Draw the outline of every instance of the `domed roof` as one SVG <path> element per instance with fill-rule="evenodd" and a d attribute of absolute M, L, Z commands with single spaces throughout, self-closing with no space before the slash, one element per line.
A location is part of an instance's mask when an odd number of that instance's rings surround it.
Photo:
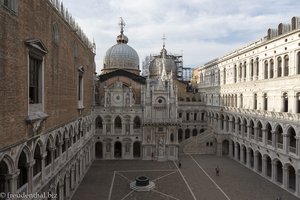
<path fill-rule="evenodd" d="M 162 75 L 163 65 L 164 63 L 165 71 L 168 75 L 172 70 L 173 75 L 177 75 L 176 74 L 177 67 L 173 59 L 168 56 L 165 48 L 164 47 L 161 51 L 161 55 L 156 57 L 155 58 L 155 59 L 151 61 L 149 68 L 149 73 L 150 77 L 155 77 L 160 76 Z"/>
<path fill-rule="evenodd" d="M 105 72 L 109 72 L 118 69 L 122 69 L 133 72 L 134 73 L 138 73 L 139 71 L 139 57 L 137 53 L 133 48 L 128 45 L 127 46 L 128 40 L 128 39 L 123 33 L 123 29 L 125 25 L 125 24 L 122 18 L 121 19 L 120 25 L 121 27 L 121 34 L 117 36 L 116 41 L 117 39 L 117 44 L 114 45 L 108 49 L 105 55 L 103 63 L 104 63 L 103 70 Z"/>

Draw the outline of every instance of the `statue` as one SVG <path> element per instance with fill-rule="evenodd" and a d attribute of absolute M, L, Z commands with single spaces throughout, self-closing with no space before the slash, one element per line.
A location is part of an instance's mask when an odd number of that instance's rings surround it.
<path fill-rule="evenodd" d="M 111 150 L 111 145 L 112 144 L 108 143 L 106 145 L 106 152 L 110 152 Z"/>

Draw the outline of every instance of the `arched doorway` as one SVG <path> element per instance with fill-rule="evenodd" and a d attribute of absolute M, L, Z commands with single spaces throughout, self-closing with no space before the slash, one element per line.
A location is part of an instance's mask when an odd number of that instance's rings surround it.
<path fill-rule="evenodd" d="M 140 142 L 136 141 L 135 143 L 134 141 L 133 148 L 133 155 L 136 159 L 137 158 L 141 157 L 141 146 Z"/>
<path fill-rule="evenodd" d="M 272 163 L 271 159 L 268 155 L 265 157 L 266 167 L 266 176 L 270 178 L 272 177 Z"/>
<path fill-rule="evenodd" d="M 114 154 L 115 158 L 121 158 L 122 156 L 122 146 L 121 142 L 117 141 L 116 143 L 115 141 L 114 150 Z"/>
<path fill-rule="evenodd" d="M 178 142 L 181 142 L 183 139 L 183 133 L 182 129 L 178 129 Z"/>
<path fill-rule="evenodd" d="M 2 160 L 0 163 L 0 193 L 6 193 L 10 192 L 10 184 L 6 177 L 9 175 L 9 169 L 6 163 Z"/>
<path fill-rule="evenodd" d="M 288 188 L 292 190 L 295 190 L 296 186 L 296 177 L 295 170 L 293 166 L 289 165 L 287 168 L 288 174 Z"/>
<path fill-rule="evenodd" d="M 95 145 L 95 155 L 97 159 L 99 159 L 103 158 L 102 147 L 102 143 L 101 142 L 97 142 Z"/>
<path fill-rule="evenodd" d="M 228 155 L 229 153 L 229 141 L 228 140 L 224 140 L 222 143 L 222 155 Z"/>

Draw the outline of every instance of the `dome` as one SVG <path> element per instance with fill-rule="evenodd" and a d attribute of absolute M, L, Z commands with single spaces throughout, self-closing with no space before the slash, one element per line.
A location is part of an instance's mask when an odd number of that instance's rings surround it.
<path fill-rule="evenodd" d="M 149 70 L 150 77 L 152 77 L 161 76 L 163 67 L 163 61 L 165 64 L 165 70 L 168 75 L 172 70 L 173 75 L 176 75 L 177 67 L 173 59 L 171 59 L 167 54 L 166 56 L 167 51 L 163 48 L 161 52 L 161 56 L 154 57 L 156 58 L 150 63 Z M 163 54 L 164 56 L 166 58 L 163 58 Z"/>
<path fill-rule="evenodd" d="M 125 43 L 119 43 L 109 48 L 106 53 L 104 59 L 104 69 L 124 69 L 139 70 L 139 58 L 137 52 L 131 47 Z"/>
<path fill-rule="evenodd" d="M 118 35 L 116 39 L 117 43 L 108 49 L 105 55 L 103 63 L 104 63 L 103 70 L 104 73 L 110 72 L 119 69 L 123 69 L 129 71 L 133 73 L 139 73 L 139 58 L 137 53 L 133 48 L 128 45 L 127 46 L 128 40 L 128 38 L 123 34 L 124 32 L 123 27 L 124 29 L 125 23 L 121 17 L 121 21 L 120 24 L 121 28 L 120 35 Z"/>

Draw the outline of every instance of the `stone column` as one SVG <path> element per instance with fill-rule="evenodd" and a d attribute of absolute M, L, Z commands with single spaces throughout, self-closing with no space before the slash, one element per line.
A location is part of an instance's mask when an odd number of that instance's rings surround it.
<path fill-rule="evenodd" d="M 239 144 L 235 143 L 235 160 L 239 161 L 238 160 L 238 153 L 239 155 L 238 149 L 238 145 Z"/>
<path fill-rule="evenodd" d="M 283 166 L 283 187 L 286 189 L 288 189 L 288 185 L 289 179 L 287 166 Z"/>
<path fill-rule="evenodd" d="M 287 134 L 283 134 L 283 150 L 287 155 L 289 151 L 289 139 Z"/>
<path fill-rule="evenodd" d="M 272 181 L 275 182 L 276 182 L 277 178 L 277 162 L 274 162 L 273 160 L 272 165 Z"/>
<path fill-rule="evenodd" d="M 298 155 L 299 157 L 300 153 L 300 137 L 298 136 L 295 137 L 296 141 L 296 155 Z"/>
<path fill-rule="evenodd" d="M 241 163 L 243 163 L 244 165 L 245 161 L 244 152 L 245 154 L 243 146 L 241 149 L 240 147 L 241 153 L 240 152 Z"/>
<path fill-rule="evenodd" d="M 254 154 L 254 171 L 258 172 L 258 155 L 256 154 Z"/>
<path fill-rule="evenodd" d="M 266 177 L 267 171 L 267 167 L 266 160 L 267 160 L 264 156 L 262 159 L 262 174 L 265 178 Z"/>
<path fill-rule="evenodd" d="M 272 144 L 273 148 L 277 149 L 276 142 L 277 144 L 276 137 L 276 131 L 271 131 L 272 135 Z"/>
<path fill-rule="evenodd" d="M 231 159 L 233 156 L 233 150 L 232 145 L 233 141 L 231 140 L 229 140 L 229 155 Z"/>
<path fill-rule="evenodd" d="M 71 193 L 70 188 L 71 190 L 70 179 L 71 178 L 69 173 L 66 173 L 66 183 L 65 181 L 66 187 L 65 185 L 66 191 L 66 199 L 69 199 Z"/>
<path fill-rule="evenodd" d="M 251 168 L 251 164 L 250 161 L 251 163 L 250 158 L 250 149 L 249 148 L 245 151 L 247 151 L 247 162 L 246 160 L 247 164 L 247 167 Z"/>
<path fill-rule="evenodd" d="M 42 156 L 41 154 L 41 183 L 42 185 L 45 179 L 45 159 L 47 155 L 45 152 Z"/>
<path fill-rule="evenodd" d="M 239 127 L 238 129 L 239 123 L 237 122 L 235 122 L 235 134 L 238 135 L 239 135 Z"/>
<path fill-rule="evenodd" d="M 267 146 L 267 133 L 266 129 L 261 128 L 263 129 L 261 129 L 262 133 L 262 143 L 265 145 L 263 146 Z"/>
<path fill-rule="evenodd" d="M 295 171 L 296 185 L 295 183 L 296 190 L 296 194 L 299 198 L 300 194 L 300 175 L 299 171 Z"/>

